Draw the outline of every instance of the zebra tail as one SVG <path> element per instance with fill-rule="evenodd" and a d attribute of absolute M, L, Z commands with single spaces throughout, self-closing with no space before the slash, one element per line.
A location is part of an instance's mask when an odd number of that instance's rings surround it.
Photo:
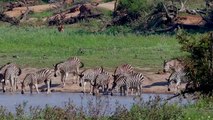
<path fill-rule="evenodd" d="M 84 63 L 82 62 L 80 62 L 81 64 L 80 68 L 83 68 L 84 67 Z"/>

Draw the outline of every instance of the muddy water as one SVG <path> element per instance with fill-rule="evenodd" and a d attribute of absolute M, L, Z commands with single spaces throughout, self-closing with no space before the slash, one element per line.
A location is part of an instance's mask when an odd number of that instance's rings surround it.
<path fill-rule="evenodd" d="M 52 93 L 48 95 L 46 93 L 34 94 L 27 94 L 27 93 L 23 95 L 19 93 L 15 94 L 7 93 L 6 94 L 0 93 L 0 105 L 5 106 L 9 111 L 14 112 L 15 110 L 15 106 L 16 106 L 25 102 L 27 103 L 26 109 L 30 106 L 38 106 L 43 107 L 46 105 L 54 106 L 58 106 L 62 107 L 69 101 L 76 105 L 76 106 L 83 107 L 86 109 L 90 106 L 95 104 L 100 103 L 109 109 L 108 111 L 109 113 L 114 111 L 113 106 L 116 106 L 117 104 L 127 107 L 125 108 L 130 108 L 132 105 L 138 101 L 138 99 L 133 96 L 121 96 L 117 95 L 113 96 L 106 95 L 98 97 L 90 95 L 91 94 L 75 93 Z M 157 96 L 163 99 L 168 99 L 166 98 L 173 96 L 169 94 L 143 94 L 141 97 L 143 101 L 150 101 L 148 100 L 153 99 Z M 171 103 L 187 104 L 190 103 L 190 100 L 175 98 L 169 101 Z M 108 107 L 111 106 L 111 108 Z"/>

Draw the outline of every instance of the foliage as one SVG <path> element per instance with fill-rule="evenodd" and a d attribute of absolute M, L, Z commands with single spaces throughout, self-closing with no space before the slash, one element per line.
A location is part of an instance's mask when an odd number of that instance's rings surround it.
<path fill-rule="evenodd" d="M 195 37 L 186 33 L 187 32 L 181 31 L 177 36 L 177 37 L 179 40 L 180 44 L 182 44 L 182 50 L 187 52 L 190 53 L 187 60 L 186 59 L 187 65 L 187 72 L 189 76 L 191 81 L 194 83 L 194 87 L 205 93 L 207 93 L 212 92 L 213 86 L 213 82 L 211 76 L 210 70 L 211 58 L 212 60 L 211 51 L 211 42 L 212 38 L 211 38 L 210 34 L 206 35 L 204 35 L 201 37 Z"/>
<path fill-rule="evenodd" d="M 130 20 L 134 20 L 141 16 L 144 16 L 149 14 L 153 8 L 157 3 L 161 2 L 161 0 L 160 1 L 158 0 L 120 0 L 117 7 L 117 11 L 121 12 L 119 13 L 124 13 L 128 15 L 128 17 Z"/>
<path fill-rule="evenodd" d="M 51 106 L 47 105 L 44 107 L 37 106 L 26 108 L 25 103 L 17 106 L 15 112 L 11 113 L 4 107 L 0 105 L 0 120 L 15 120 L 13 119 L 20 120 L 62 120 L 66 119 L 67 120 L 120 120 L 191 120 L 211 120 L 213 116 L 212 112 L 213 110 L 213 97 L 204 97 L 200 99 L 195 103 L 186 105 L 185 106 L 176 104 L 172 104 L 164 103 L 163 100 L 156 96 L 154 99 L 151 99 L 146 102 L 145 103 L 142 99 L 137 102 L 128 110 L 125 106 L 121 106 L 118 102 L 115 106 L 109 106 L 106 100 L 99 100 L 98 98 L 96 102 L 89 101 L 87 107 L 77 106 L 69 100 L 63 107 L 55 106 Z M 107 106 L 108 109 L 115 109 L 115 111 L 109 114 L 104 114 L 107 112 L 105 108 Z"/>

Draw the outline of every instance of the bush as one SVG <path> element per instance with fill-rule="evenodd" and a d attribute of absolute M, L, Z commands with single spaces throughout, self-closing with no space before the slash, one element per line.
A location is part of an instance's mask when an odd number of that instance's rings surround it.
<path fill-rule="evenodd" d="M 210 34 L 204 35 L 200 37 L 197 37 L 190 35 L 183 31 L 181 31 L 177 36 L 177 37 L 179 40 L 180 44 L 182 44 L 182 50 L 185 51 L 189 53 L 189 55 L 186 60 L 187 68 L 188 69 L 186 69 L 191 82 L 193 83 L 194 87 L 197 91 L 201 91 L 203 93 L 207 94 L 212 93 L 213 87 L 213 81 L 211 77 L 210 68 L 212 63 L 211 62 L 212 57 L 211 54 L 211 42 L 213 38 L 212 38 Z"/>

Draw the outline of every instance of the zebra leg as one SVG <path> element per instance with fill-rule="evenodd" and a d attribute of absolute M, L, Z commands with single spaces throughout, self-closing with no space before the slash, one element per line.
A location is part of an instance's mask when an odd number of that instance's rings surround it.
<path fill-rule="evenodd" d="M 29 86 L 30 88 L 30 92 L 32 95 L 33 91 L 33 85 L 30 84 Z"/>
<path fill-rule="evenodd" d="M 86 87 L 87 82 L 84 82 L 83 87 L 83 92 L 84 94 L 86 90 L 85 86 Z M 90 92 L 91 90 L 91 85 L 90 87 Z"/>
<path fill-rule="evenodd" d="M 122 87 L 120 87 L 120 96 L 122 96 Z"/>
<path fill-rule="evenodd" d="M 132 87 L 131 91 L 131 95 L 135 94 L 134 93 L 134 89 Z"/>
<path fill-rule="evenodd" d="M 63 83 L 63 87 L 65 87 L 65 83 L 67 78 L 68 78 L 68 73 L 65 73 L 65 75 Z"/>
<path fill-rule="evenodd" d="M 48 95 L 51 91 L 50 90 L 50 81 L 52 80 L 47 80 L 46 85 L 47 83 L 47 93 Z"/>
<path fill-rule="evenodd" d="M 38 85 L 36 84 L 34 84 L 35 87 L 38 94 L 39 94 Z"/>
<path fill-rule="evenodd" d="M 2 82 L 2 88 L 4 94 L 6 90 L 5 89 L 5 81 Z"/>

